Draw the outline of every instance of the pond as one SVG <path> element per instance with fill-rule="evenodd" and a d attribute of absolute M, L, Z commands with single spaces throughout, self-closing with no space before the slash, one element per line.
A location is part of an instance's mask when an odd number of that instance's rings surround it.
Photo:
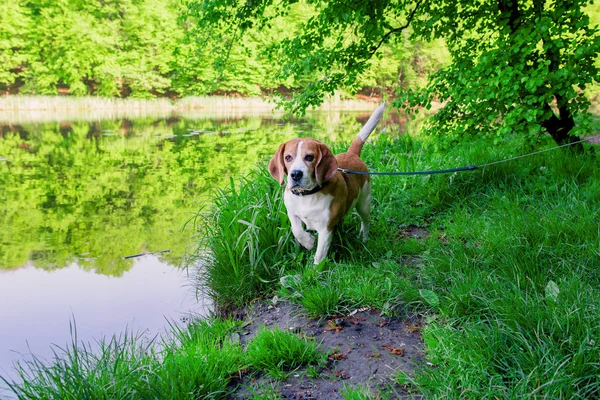
<path fill-rule="evenodd" d="M 242 176 L 272 155 L 279 143 L 296 136 L 313 136 L 328 142 L 340 140 L 349 142 L 369 116 L 370 112 L 319 111 L 310 113 L 303 119 L 285 119 L 274 113 L 185 114 L 163 113 L 128 116 L 78 116 L 54 114 L 35 119 L 0 115 L 0 318 L 0 375 L 11 376 L 12 363 L 30 353 L 49 359 L 52 355 L 50 344 L 63 345 L 71 340 L 70 324 L 76 325 L 78 340 L 88 342 L 128 330 L 153 336 L 166 330 L 170 322 L 183 320 L 190 314 L 206 314 L 210 306 L 206 299 L 197 299 L 193 280 L 182 267 L 182 258 L 196 243 L 195 235 L 203 228 L 194 224 L 194 215 L 210 208 L 210 192 L 230 183 L 230 179 Z"/>

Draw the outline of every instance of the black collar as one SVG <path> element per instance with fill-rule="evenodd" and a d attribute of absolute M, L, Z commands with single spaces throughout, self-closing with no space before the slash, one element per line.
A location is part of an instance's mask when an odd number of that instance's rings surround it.
<path fill-rule="evenodd" d="M 318 192 L 324 187 L 324 183 L 323 185 L 318 185 L 311 189 L 307 190 L 308 189 L 294 188 L 293 188 L 289 190 L 295 195 L 300 196 L 305 196 L 313 194 Z"/>

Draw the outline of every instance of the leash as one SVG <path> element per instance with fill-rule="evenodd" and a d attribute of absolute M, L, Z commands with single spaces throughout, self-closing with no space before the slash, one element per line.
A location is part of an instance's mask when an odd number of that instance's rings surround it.
<path fill-rule="evenodd" d="M 519 156 L 509 158 L 480 165 L 472 165 L 463 167 L 439 170 L 434 170 L 410 172 L 372 172 L 356 171 L 348 169 L 338 168 L 338 171 L 346 174 L 357 175 L 431 175 L 448 173 L 466 171 L 471 171 L 482 168 L 527 157 L 558 149 L 561 148 L 570 146 L 588 141 L 588 139 L 584 139 L 578 141 L 543 150 L 538 151 Z"/>

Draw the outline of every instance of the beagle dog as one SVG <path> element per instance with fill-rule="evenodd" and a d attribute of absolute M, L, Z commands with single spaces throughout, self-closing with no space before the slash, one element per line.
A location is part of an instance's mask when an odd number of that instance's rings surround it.
<path fill-rule="evenodd" d="M 307 229 L 317 231 L 318 235 L 317 251 L 313 263 L 318 264 L 325 259 L 333 237 L 332 233 L 336 225 L 341 222 L 344 216 L 355 207 L 361 219 L 361 231 L 363 242 L 367 240 L 370 216 L 371 183 L 368 175 L 352 175 L 341 172 L 338 168 L 364 172 L 369 171 L 360 156 L 363 145 L 376 126 L 384 111 L 384 105 L 380 105 L 374 112 L 353 141 L 347 152 L 334 156 L 329 148 L 321 142 L 311 138 L 296 138 L 281 144 L 268 165 L 269 172 L 275 180 L 284 186 L 284 179 L 287 175 L 287 183 L 284 194 L 284 201 L 291 224 L 293 235 L 302 246 L 309 250 L 315 246 L 315 238 L 303 229 L 302 222 Z"/>

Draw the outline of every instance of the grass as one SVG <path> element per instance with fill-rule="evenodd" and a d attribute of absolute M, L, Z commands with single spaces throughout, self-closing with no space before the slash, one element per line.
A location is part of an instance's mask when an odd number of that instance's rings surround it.
<path fill-rule="evenodd" d="M 470 172 L 434 176 L 374 177 L 373 224 L 369 242 L 364 246 L 358 239 L 358 217 L 350 215 L 339 230 L 327 263 L 316 268 L 311 262 L 312 254 L 295 245 L 281 202 L 281 188 L 264 172 L 256 172 L 218 195 L 218 207 L 208 225 L 206 242 L 212 257 L 205 266 L 212 295 L 220 305 L 240 305 L 251 299 L 278 294 L 299 303 L 311 317 L 343 314 L 358 307 L 372 307 L 393 315 L 409 311 L 429 316 L 423 335 L 428 360 L 436 367 L 423 366 L 410 385 L 430 398 L 587 398 L 600 396 L 600 286 L 600 208 L 600 173 L 597 154 L 578 154 L 559 150 Z M 555 146 L 543 137 L 472 138 L 464 141 L 407 135 L 394 138 L 381 136 L 363 150 L 363 157 L 373 170 L 416 171 L 487 163 L 526 153 L 536 149 Z M 428 231 L 428 237 L 415 238 L 406 233 L 412 225 Z M 344 150 L 344 144 L 335 144 L 336 150 Z"/>
<path fill-rule="evenodd" d="M 154 398 L 184 399 L 195 398 L 219 398 L 225 396 L 230 390 L 228 386 L 233 376 L 243 368 L 245 361 L 239 340 L 233 340 L 240 323 L 226 318 L 225 320 L 199 321 L 187 329 L 173 327 L 176 333 L 175 340 L 167 341 L 161 356 L 160 368 L 151 376 L 151 383 L 148 388 Z"/>
<path fill-rule="evenodd" d="M 319 352 L 317 343 L 309 341 L 289 332 L 263 329 L 244 347 L 240 343 L 238 331 L 242 322 L 229 319 L 213 319 L 209 320 L 198 320 L 186 328 L 172 326 L 173 335 L 164 338 L 160 345 L 142 337 L 128 334 L 100 341 L 95 345 L 85 344 L 77 341 L 76 329 L 72 329 L 72 342 L 65 348 L 56 347 L 51 362 L 34 357 L 16 363 L 17 380 L 13 381 L 0 377 L 18 399 L 59 399 L 63 400 L 98 399 L 196 399 L 225 398 L 235 387 L 235 377 L 245 373 L 268 373 L 277 378 L 284 377 L 286 370 L 308 365 L 323 365 L 327 355 Z"/>
<path fill-rule="evenodd" d="M 202 221 L 195 223 L 202 227 L 204 236 L 198 247 L 195 258 L 189 261 L 200 265 L 199 272 L 200 290 L 210 297 L 224 309 L 244 305 L 253 299 L 264 295 L 278 280 L 280 271 L 295 254 L 291 250 L 294 246 L 293 238 L 290 232 L 284 228 L 287 217 L 283 206 L 281 190 L 270 183 L 267 172 L 256 171 L 253 176 L 248 178 L 240 185 L 236 186 L 232 180 L 228 189 L 219 191 L 214 197 L 211 214 L 199 216 Z"/>
<path fill-rule="evenodd" d="M 20 399 L 126 399 L 134 398 L 145 392 L 144 377 L 157 368 L 157 360 L 152 349 L 152 345 L 141 337 L 127 333 L 121 336 L 99 341 L 96 345 L 78 343 L 75 328 L 72 324 L 72 342 L 66 347 L 54 347 L 52 362 L 48 362 L 35 356 L 17 363 L 15 369 L 19 383 L 11 382 L 0 376 L 15 396 Z"/>
<path fill-rule="evenodd" d="M 343 397 L 343 399 L 348 400 L 370 400 L 375 398 L 371 392 L 368 388 L 358 387 L 351 387 L 344 385 L 343 389 L 339 392 Z"/>
<path fill-rule="evenodd" d="M 326 354 L 319 352 L 317 343 L 301 338 L 295 334 L 283 331 L 277 328 L 271 330 L 263 327 L 258 332 L 246 349 L 246 356 L 249 367 L 255 370 L 266 372 L 277 378 L 281 378 L 285 376 L 284 371 L 292 369 L 309 364 L 323 364 L 326 360 Z"/>

